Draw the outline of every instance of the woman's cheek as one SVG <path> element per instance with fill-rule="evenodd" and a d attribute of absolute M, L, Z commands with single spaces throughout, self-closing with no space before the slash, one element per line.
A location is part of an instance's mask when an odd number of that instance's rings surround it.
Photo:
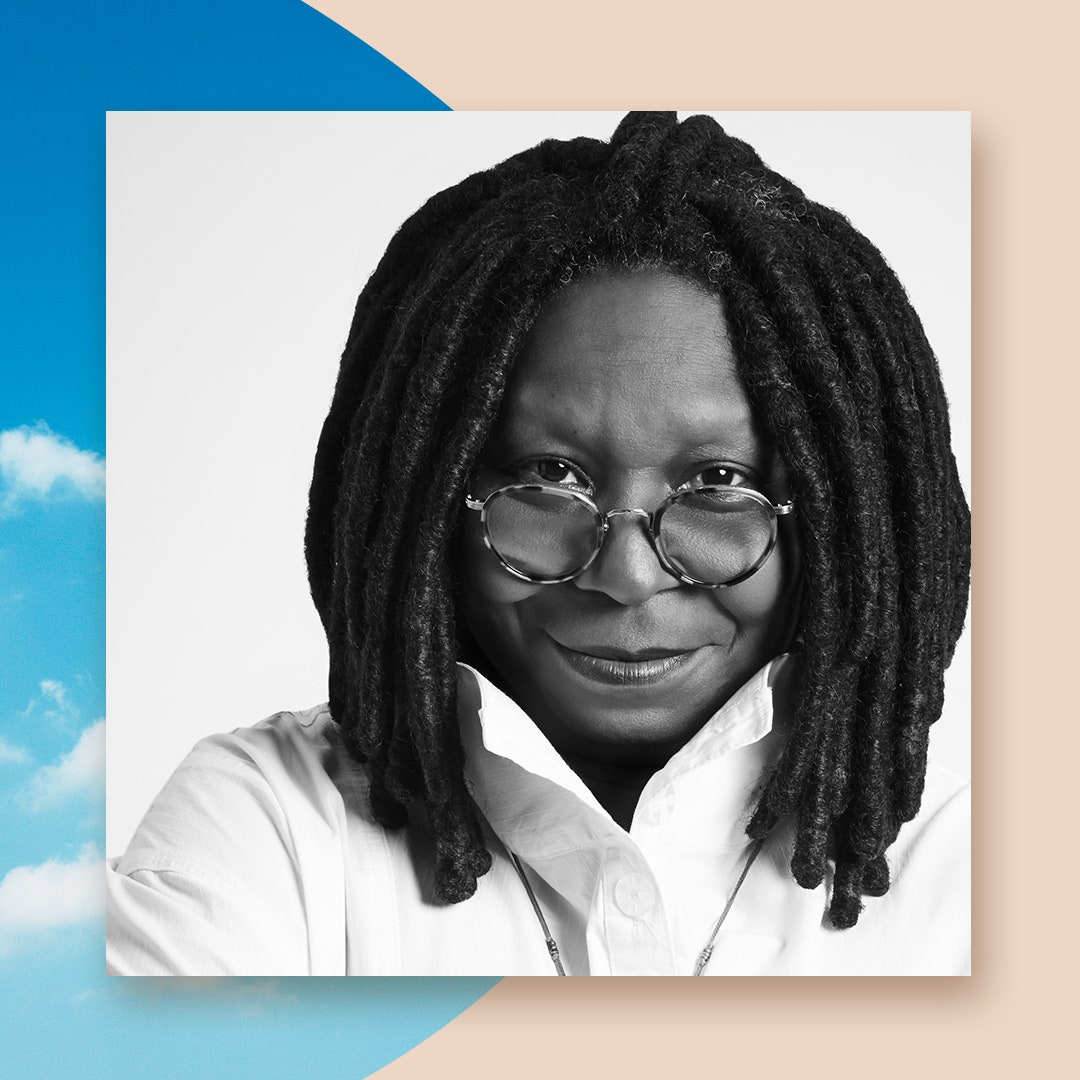
<path fill-rule="evenodd" d="M 514 605 L 536 594 L 545 587 L 522 580 L 509 573 L 502 565 L 496 556 L 484 543 L 482 529 L 478 521 L 466 523 L 462 530 L 459 548 L 459 564 L 461 579 L 467 592 L 466 603 L 469 608 L 476 609 L 478 600 L 486 601 L 493 608 L 505 605 Z M 495 616 L 493 609 L 488 615 Z"/>
<path fill-rule="evenodd" d="M 755 630 L 782 648 L 786 646 L 797 622 L 801 573 L 801 558 L 797 539 L 793 533 L 780 539 L 767 561 L 756 574 L 744 582 L 726 589 L 716 590 L 716 601 L 734 617 L 744 632 Z"/>

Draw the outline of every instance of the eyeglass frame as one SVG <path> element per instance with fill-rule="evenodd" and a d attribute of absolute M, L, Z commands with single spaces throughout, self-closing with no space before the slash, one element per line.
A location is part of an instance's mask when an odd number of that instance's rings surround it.
<path fill-rule="evenodd" d="M 537 585 L 558 584 L 573 580 L 586 571 L 598 557 L 609 532 L 611 518 L 630 515 L 645 518 L 650 542 L 662 568 L 683 583 L 711 589 L 725 588 L 742 583 L 752 576 L 765 564 L 775 547 L 778 537 L 778 518 L 795 512 L 794 498 L 775 505 L 767 496 L 753 488 L 733 487 L 729 485 L 704 485 L 676 490 L 666 497 L 653 513 L 641 508 L 615 508 L 604 513 L 588 495 L 573 489 L 541 484 L 508 484 L 497 488 L 482 500 L 465 493 L 464 500 L 468 509 L 480 512 L 483 541 L 505 570 L 518 579 Z M 748 570 L 729 581 L 716 583 L 697 580 L 685 574 L 672 564 L 664 550 L 659 531 L 664 512 L 687 494 L 724 492 L 729 493 L 734 491 L 749 496 L 770 513 L 770 539 L 763 553 Z M 492 542 L 487 523 L 488 507 L 496 496 L 508 493 L 529 491 L 550 493 L 579 502 L 592 512 L 598 527 L 593 552 L 585 563 L 571 574 L 556 578 L 540 579 L 526 575 L 508 563 Z"/>

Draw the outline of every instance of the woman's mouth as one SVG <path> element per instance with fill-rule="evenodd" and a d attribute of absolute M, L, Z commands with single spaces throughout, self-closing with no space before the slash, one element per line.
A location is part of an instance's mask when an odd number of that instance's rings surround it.
<path fill-rule="evenodd" d="M 614 686 L 644 686 L 662 681 L 687 664 L 700 650 L 696 649 L 684 651 L 653 649 L 634 651 L 611 647 L 589 646 L 589 651 L 578 651 L 551 639 L 557 652 L 571 668 L 591 680 Z"/>

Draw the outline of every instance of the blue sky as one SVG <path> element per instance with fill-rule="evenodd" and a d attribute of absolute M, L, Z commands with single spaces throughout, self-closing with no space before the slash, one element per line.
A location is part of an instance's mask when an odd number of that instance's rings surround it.
<path fill-rule="evenodd" d="M 4 1077 L 250 1076 L 369 1075 L 454 1017 L 493 984 L 491 980 L 158 980 L 109 979 L 104 975 L 102 895 L 105 715 L 105 595 L 104 114 L 109 109 L 250 109 L 443 108 L 439 101 L 371 49 L 297 0 L 194 0 L 162 5 L 120 0 L 97 6 L 69 0 L 8 0 L 0 17 L 0 135 L 8 163 L 0 177 L 3 258 L 0 268 L 0 636 L 0 800 L 6 825 L 0 838 L 0 1040 Z"/>

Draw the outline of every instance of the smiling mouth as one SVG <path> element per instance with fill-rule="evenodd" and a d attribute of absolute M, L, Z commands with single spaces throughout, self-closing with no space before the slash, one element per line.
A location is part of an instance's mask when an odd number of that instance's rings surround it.
<path fill-rule="evenodd" d="M 679 651 L 664 649 L 653 649 L 634 651 L 592 645 L 587 652 L 572 649 L 552 639 L 556 651 L 572 669 L 591 680 L 614 686 L 645 686 L 663 681 L 687 664 L 700 650 Z"/>

